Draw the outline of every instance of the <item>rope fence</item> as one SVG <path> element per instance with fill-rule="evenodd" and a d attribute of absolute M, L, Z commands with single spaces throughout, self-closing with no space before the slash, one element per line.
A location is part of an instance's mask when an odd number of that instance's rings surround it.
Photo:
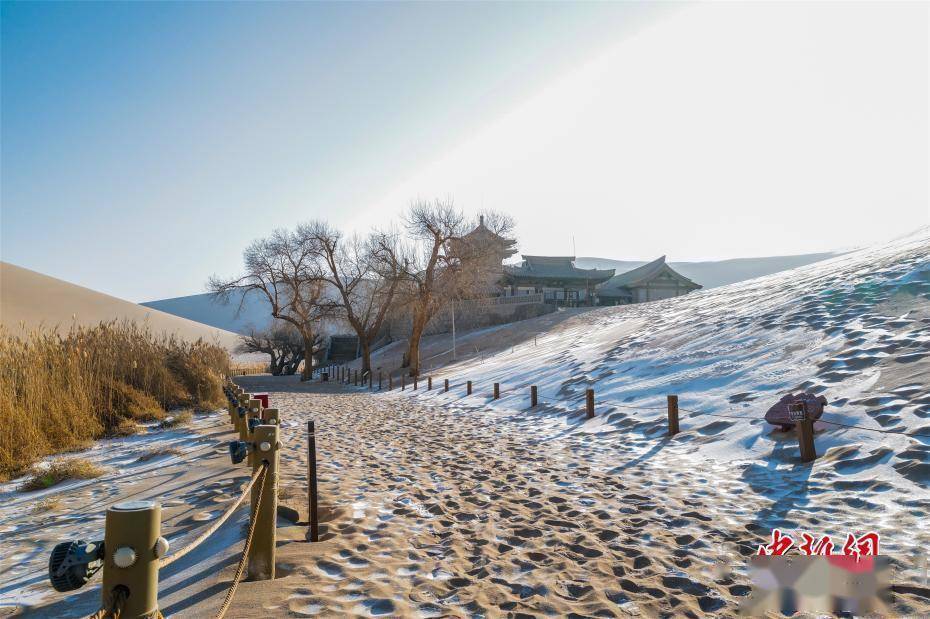
<path fill-rule="evenodd" d="M 530 408 L 538 406 L 540 402 L 555 406 L 563 405 L 576 399 L 584 398 L 586 415 L 589 419 L 595 417 L 595 405 L 638 411 L 666 411 L 669 437 L 680 432 L 679 423 L 680 413 L 687 413 L 687 417 L 710 417 L 755 423 L 759 421 L 765 421 L 765 417 L 718 413 L 678 407 L 678 395 L 667 395 L 667 406 L 647 406 L 622 403 L 607 399 L 594 399 L 594 388 L 586 388 L 583 394 L 557 394 L 541 397 L 537 385 L 529 385 Z M 871 428 L 855 424 L 846 424 L 808 415 L 806 405 L 800 403 L 800 413 L 790 422 L 797 430 L 802 462 L 813 461 L 817 457 L 814 442 L 814 423 L 818 422 L 838 427 L 852 428 L 875 433 L 930 438 L 929 432 Z M 350 384 L 345 375 L 352 373 L 346 366 L 333 364 L 326 369 L 331 375 L 339 377 L 341 383 Z M 501 382 L 489 380 L 492 386 L 490 401 L 501 399 Z M 470 380 L 458 385 L 464 386 L 466 397 L 473 395 L 474 383 Z M 406 391 L 406 374 L 400 373 L 400 391 Z M 450 380 L 444 377 L 442 393 L 450 391 Z M 433 375 L 427 375 L 427 392 L 433 389 Z M 388 390 L 394 390 L 393 374 L 388 373 Z M 379 370 L 377 391 L 383 390 L 382 374 Z M 412 376 L 413 391 L 418 389 L 418 376 Z M 374 390 L 373 381 L 369 380 L 368 389 Z M 452 351 L 445 351 L 427 359 L 446 354 Z M 534 338 L 533 347 L 538 346 L 538 339 Z M 664 421 L 660 416 L 655 422 Z"/>
<path fill-rule="evenodd" d="M 104 540 L 91 542 L 77 540 L 60 543 L 53 549 L 49 562 L 49 579 L 56 590 L 63 592 L 73 591 L 86 584 L 98 571 L 102 571 L 101 607 L 91 618 L 145 619 L 162 618 L 157 602 L 159 571 L 183 558 L 200 546 L 223 526 L 242 504 L 247 496 L 251 496 L 249 526 L 237 569 L 216 617 L 222 619 L 230 608 L 237 588 L 245 573 L 252 580 L 274 579 L 275 567 L 278 467 L 281 445 L 279 438 L 280 418 L 277 409 L 267 407 L 267 394 L 249 394 L 228 379 L 223 391 L 227 395 L 229 420 L 240 439 L 229 443 L 229 454 L 234 465 L 248 459 L 251 475 L 236 497 L 220 516 L 183 548 L 169 555 L 170 542 L 161 535 L 161 505 L 151 500 L 116 502 L 106 508 Z M 184 456 L 217 446 L 212 444 L 186 452 Z"/>

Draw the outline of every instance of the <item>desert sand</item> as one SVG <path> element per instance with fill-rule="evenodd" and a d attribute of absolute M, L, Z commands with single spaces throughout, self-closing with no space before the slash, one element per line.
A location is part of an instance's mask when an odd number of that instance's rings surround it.
<path fill-rule="evenodd" d="M 95 325 L 102 321 L 129 320 L 148 325 L 155 333 L 172 333 L 189 340 L 201 338 L 208 342 L 215 342 L 231 351 L 235 349 L 238 339 L 236 334 L 218 329 L 107 295 L 14 265 L 0 262 L 0 323 L 13 334 L 20 334 L 36 327 L 43 326 L 68 330 L 72 324 L 85 325 Z"/>
<path fill-rule="evenodd" d="M 815 474 L 805 482 L 803 506 L 798 501 L 794 478 L 761 491 L 743 469 L 720 462 L 704 467 L 683 466 L 676 454 L 689 440 L 637 437 L 608 428 L 597 434 L 566 431 L 563 414 L 547 407 L 535 412 L 487 408 L 486 389 L 466 398 L 459 382 L 453 385 L 454 398 L 440 406 L 423 401 L 429 394 L 370 394 L 361 388 L 299 383 L 292 377 L 256 376 L 237 379 L 251 391 L 269 391 L 283 418 L 282 502 L 300 512 L 300 523 L 278 518 L 277 580 L 241 584 L 230 617 L 317 616 L 692 616 L 733 616 L 748 587 L 744 561 L 769 534 L 758 525 L 774 510 L 796 518 L 797 526 L 812 529 L 839 516 L 853 528 L 872 521 L 873 506 L 852 488 L 841 491 Z M 93 612 L 99 602 L 99 588 L 90 585 L 73 596 L 51 593 L 42 573 L 51 544 L 66 537 L 92 538 L 101 532 L 103 508 L 118 498 L 158 498 L 165 507 L 164 532 L 178 549 L 219 514 L 247 476 L 245 466 L 231 467 L 223 450 L 225 414 L 198 419 L 203 437 L 192 443 L 189 433 L 179 432 L 173 439 L 193 450 L 191 456 L 127 470 L 112 478 L 53 493 L 62 498 L 64 509 L 37 515 L 24 508 L 38 498 L 6 494 L 0 524 L 11 569 L 5 566 L 0 602 L 28 616 L 65 617 Z M 205 545 L 163 571 L 159 598 L 165 614 L 180 617 L 212 616 L 221 603 L 241 550 L 248 508 L 242 508 Z M 316 421 L 322 518 L 322 542 L 306 542 L 306 422 Z M 899 612 L 930 613 L 929 589 L 917 587 L 897 598 Z M 919 509 L 912 504 L 913 514 L 876 527 L 885 535 L 920 527 Z M 134 461 L 130 449 L 145 449 L 127 438 L 111 465 Z M 787 502 L 774 506 L 768 498 L 782 492 Z"/>
<path fill-rule="evenodd" d="M 776 527 L 842 539 L 873 530 L 881 535 L 881 553 L 894 559 L 897 616 L 930 616 L 930 587 L 925 565 L 930 532 L 930 240 L 929 229 L 905 239 L 784 273 L 656 303 L 553 314 L 533 321 L 462 334 L 457 362 L 448 353 L 449 335 L 429 339 L 423 357 L 435 388 L 376 393 L 364 388 L 255 375 L 236 379 L 250 391 L 267 391 L 282 417 L 282 502 L 306 519 L 306 421 L 316 421 L 324 524 L 323 542 L 306 543 L 306 525 L 278 518 L 278 579 L 241 585 L 231 617 L 322 616 L 733 616 L 749 590 L 746 563 Z M 82 455 L 114 469 L 107 477 L 28 494 L 16 493 L 16 481 L 0 486 L 0 607 L 14 613 L 47 617 L 78 616 L 97 610 L 100 592 L 96 583 L 70 596 L 53 593 L 44 576 L 48 553 L 57 540 L 100 538 L 105 505 L 128 498 L 156 498 L 166 507 L 164 532 L 177 550 L 219 516 L 248 475 L 227 461 L 225 413 L 198 417 L 195 428 L 99 442 Z M 180 618 L 210 616 L 221 604 L 243 544 L 247 510 L 243 507 L 205 544 L 161 573 L 161 609 Z M 783 393 L 803 389 L 825 395 L 830 403 L 814 430 L 818 459 L 801 464 L 796 437 L 764 423 L 763 412 Z M 680 395 L 682 433 L 667 437 L 664 403 L 668 392 Z M 136 460 L 147 449 L 172 444 L 189 453 L 146 464 Z M 397 369 L 397 344 L 377 353 L 375 367 Z M 584 389 L 596 389 L 596 418 L 584 418 Z M 541 407 L 529 409 L 528 386 L 540 387 Z M 501 399 L 491 400 L 492 382 L 501 382 Z M 464 380 L 474 380 L 474 395 L 465 396 Z M 445 377 L 451 382 L 448 394 L 439 390 Z"/>

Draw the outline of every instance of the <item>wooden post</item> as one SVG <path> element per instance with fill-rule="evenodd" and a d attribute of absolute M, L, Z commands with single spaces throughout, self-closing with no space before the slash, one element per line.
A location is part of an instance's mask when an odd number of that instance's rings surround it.
<path fill-rule="evenodd" d="M 413 390 L 417 390 L 418 388 L 418 375 L 414 375 L 413 378 Z"/>
<path fill-rule="evenodd" d="M 428 391 L 432 389 L 432 377 L 430 376 L 428 376 L 428 382 L 427 389 Z"/>
<path fill-rule="evenodd" d="M 449 390 L 449 381 L 446 377 L 446 379 L 444 379 L 444 392 L 448 392 Z"/>
<path fill-rule="evenodd" d="M 318 503 L 317 471 L 314 421 L 310 420 L 308 423 L 308 517 L 310 529 L 310 542 L 319 542 Z"/>
<path fill-rule="evenodd" d="M 159 557 L 156 545 L 159 540 L 161 516 L 160 505 L 152 501 L 143 500 L 118 503 L 107 509 L 105 518 L 103 576 L 101 595 L 103 608 L 111 608 L 116 590 L 121 587 L 127 595 L 120 616 L 135 619 L 156 616 L 158 607 L 157 597 L 158 589 Z M 163 541 L 158 547 L 164 547 Z"/>
<path fill-rule="evenodd" d="M 807 418 L 798 421 L 796 425 L 802 462 L 811 462 L 817 458 L 815 447 L 813 428 L 813 420 Z"/>
<path fill-rule="evenodd" d="M 498 382 L 493 383 L 493 398 L 494 400 L 499 399 L 500 395 L 500 386 Z"/>
<path fill-rule="evenodd" d="M 359 386 L 359 373 L 357 369 L 354 372 L 354 386 Z"/>
<path fill-rule="evenodd" d="M 261 400 L 255 399 L 250 399 L 248 402 L 248 407 L 245 419 L 246 431 L 247 440 L 251 440 L 252 432 L 249 427 L 250 419 L 256 419 L 261 420 L 261 416 L 262 404 Z M 254 459 L 254 450 L 249 452 L 247 460 L 247 465 L 252 466 Z"/>
<path fill-rule="evenodd" d="M 278 409 L 274 408 L 267 408 L 262 411 L 262 419 L 265 424 L 274 425 L 280 425 L 280 417 Z"/>
<path fill-rule="evenodd" d="M 401 378 L 401 390 L 403 391 L 405 390 L 406 374 L 404 373 L 402 373 Z"/>
<path fill-rule="evenodd" d="M 250 580 L 273 580 L 275 576 L 275 564 L 278 472 L 280 443 L 279 438 L 279 427 L 275 425 L 260 425 L 255 428 L 253 438 L 253 450 L 254 456 L 253 473 L 267 463 L 267 469 L 261 484 L 252 485 L 252 510 L 251 515 L 255 523 L 254 535 L 248 555 L 248 565 L 247 572 Z"/>
<path fill-rule="evenodd" d="M 368 386 L 369 390 L 373 390 L 373 373 L 369 369 L 368 376 Z"/>
<path fill-rule="evenodd" d="M 470 381 L 467 381 L 467 388 L 466 393 L 467 395 L 471 395 L 472 393 L 472 381 L 468 380 Z"/>
<path fill-rule="evenodd" d="M 586 414 L 589 419 L 595 417 L 594 408 L 594 389 L 586 389 Z"/>
<path fill-rule="evenodd" d="M 668 435 L 673 436 L 679 433 L 679 420 L 678 399 L 678 395 L 667 395 L 668 421 Z"/>
<path fill-rule="evenodd" d="M 382 390 L 382 372 L 383 371 L 379 370 L 378 377 L 379 377 L 378 384 L 378 389 L 379 391 Z"/>
<path fill-rule="evenodd" d="M 536 407 L 538 403 L 538 390 L 536 385 L 532 385 L 530 389 L 530 393 L 531 407 Z"/>

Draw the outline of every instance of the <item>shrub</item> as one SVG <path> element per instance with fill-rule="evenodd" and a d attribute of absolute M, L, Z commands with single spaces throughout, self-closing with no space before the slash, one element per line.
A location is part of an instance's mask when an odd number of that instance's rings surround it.
<path fill-rule="evenodd" d="M 223 405 L 222 381 L 228 370 L 228 355 L 222 347 L 201 341 L 191 343 L 172 335 L 156 335 L 148 327 L 129 322 L 110 322 L 91 327 L 74 326 L 66 335 L 47 328 L 36 330 L 22 337 L 13 336 L 0 327 L 0 425 L 7 433 L 0 442 L 0 480 L 21 473 L 38 458 L 77 447 L 97 438 L 134 432 L 136 421 L 155 421 L 163 419 L 166 410 L 177 407 L 212 409 Z"/>
<path fill-rule="evenodd" d="M 45 489 L 64 481 L 76 479 L 90 479 L 98 477 L 104 474 L 106 470 L 90 461 L 78 458 L 55 459 L 46 467 L 35 470 L 31 477 L 26 480 L 20 487 L 20 491 L 31 491 Z"/>
<path fill-rule="evenodd" d="M 181 410 L 176 412 L 171 416 L 162 421 L 158 426 L 162 429 L 169 429 L 186 426 L 190 424 L 193 418 L 190 410 Z"/>

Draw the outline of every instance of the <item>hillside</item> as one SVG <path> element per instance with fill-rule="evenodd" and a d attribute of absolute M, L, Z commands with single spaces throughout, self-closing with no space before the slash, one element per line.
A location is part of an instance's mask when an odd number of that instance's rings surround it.
<path fill-rule="evenodd" d="M 7 263 L 0 263 L 0 323 L 14 334 L 42 325 L 68 329 L 72 323 L 91 325 L 116 319 L 125 319 L 147 324 L 156 332 L 175 333 L 187 339 L 202 338 L 207 341 L 215 341 L 231 351 L 237 343 L 236 334 L 188 319 L 142 306 Z"/>
<path fill-rule="evenodd" d="M 714 261 L 680 262 L 668 262 L 669 266 L 690 279 L 702 285 L 704 290 L 768 275 L 811 264 L 834 257 L 841 254 L 834 252 L 799 255 L 744 258 Z M 648 261 L 628 261 L 589 257 L 578 257 L 575 264 L 580 268 L 613 268 L 619 274 L 644 265 Z"/>
<path fill-rule="evenodd" d="M 240 308 L 239 299 L 233 299 L 228 303 L 215 302 L 211 293 L 201 294 L 144 302 L 140 305 L 170 314 L 236 333 L 247 333 L 252 329 L 261 330 L 271 322 L 270 307 L 265 298 L 255 294 L 247 295 Z"/>

